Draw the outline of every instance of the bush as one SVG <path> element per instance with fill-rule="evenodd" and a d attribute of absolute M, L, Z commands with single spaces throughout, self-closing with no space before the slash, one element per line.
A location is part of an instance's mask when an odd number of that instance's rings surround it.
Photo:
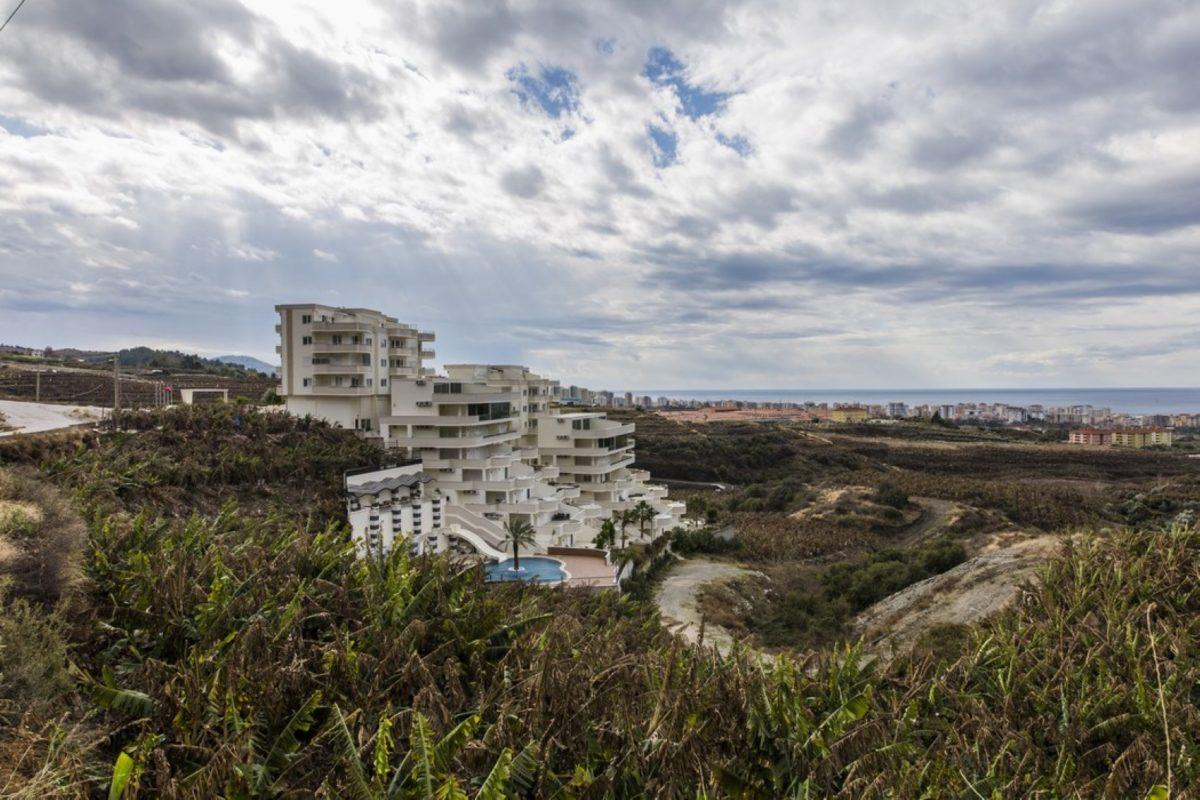
<path fill-rule="evenodd" d="M 738 551 L 740 547 L 740 541 L 735 537 L 724 538 L 717 535 L 713 528 L 704 528 L 693 530 L 686 530 L 681 528 L 676 530 L 672 536 L 672 547 L 675 552 L 681 555 L 704 554 L 726 554 Z"/>
<path fill-rule="evenodd" d="M 907 507 L 909 503 L 909 496 L 908 492 L 893 483 L 885 481 L 878 486 L 875 494 L 875 498 L 877 502 L 895 509 L 903 509 Z"/>

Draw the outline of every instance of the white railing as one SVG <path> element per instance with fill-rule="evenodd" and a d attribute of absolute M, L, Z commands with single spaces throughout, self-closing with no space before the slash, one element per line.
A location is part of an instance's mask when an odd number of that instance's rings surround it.
<path fill-rule="evenodd" d="M 502 551 L 506 532 L 501 525 L 459 505 L 446 505 L 443 511 L 446 520 L 474 533 L 491 548 L 498 551 Z"/>

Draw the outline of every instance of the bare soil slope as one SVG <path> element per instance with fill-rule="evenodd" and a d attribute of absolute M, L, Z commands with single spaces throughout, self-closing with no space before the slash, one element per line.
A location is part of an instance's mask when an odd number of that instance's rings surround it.
<path fill-rule="evenodd" d="M 853 630 L 862 636 L 872 652 L 884 659 L 908 649 L 926 632 L 939 626 L 973 623 L 1002 610 L 1017 598 L 1021 584 L 1035 577 L 1036 569 L 1060 551 L 1062 538 L 1053 534 L 1020 539 L 1021 534 L 1010 533 L 998 537 L 974 557 L 948 571 L 915 584 L 871 606 L 856 617 L 852 624 Z"/>

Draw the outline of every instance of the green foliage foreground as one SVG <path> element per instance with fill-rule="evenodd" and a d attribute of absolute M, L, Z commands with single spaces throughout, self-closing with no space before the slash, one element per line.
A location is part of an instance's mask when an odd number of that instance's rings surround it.
<path fill-rule="evenodd" d="M 971 632 L 960 656 L 950 662 L 908 658 L 877 673 L 849 649 L 801 660 L 765 660 L 743 650 L 724 657 L 680 643 L 663 630 L 652 607 L 608 593 L 571 592 L 520 585 L 485 586 L 478 570 L 435 559 L 356 560 L 340 524 L 304 523 L 280 511 L 254 516 L 231 504 L 215 516 L 167 517 L 150 508 L 107 511 L 117 491 L 89 492 L 107 510 L 94 516 L 85 560 L 86 594 L 72 608 L 38 612 L 55 621 L 19 648 L 9 607 L 0 612 L 0 693 L 9 728 L 0 727 L 0 792 L 21 793 L 23 779 L 42 796 L 108 793 L 115 776 L 126 797 L 333 797 L 1144 797 L 1160 783 L 1180 797 L 1200 784 L 1200 572 L 1200 530 L 1179 528 L 1079 538 L 1012 610 Z M 38 646 L 39 679 L 19 669 Z M 61 646 L 68 639 L 70 664 L 46 667 Z M 41 736 L 41 763 L 29 764 L 27 743 Z M 95 734 L 72 751 L 81 726 Z M 71 473 L 101 479 L 90 464 Z M 22 627 L 33 611 L 21 605 Z"/>

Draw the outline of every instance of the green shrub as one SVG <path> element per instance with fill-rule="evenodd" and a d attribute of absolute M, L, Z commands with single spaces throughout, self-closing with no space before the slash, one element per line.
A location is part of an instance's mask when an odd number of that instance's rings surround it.
<path fill-rule="evenodd" d="M 909 496 L 908 492 L 893 483 L 885 481 L 878 486 L 875 493 L 875 498 L 877 502 L 895 509 L 903 509 L 907 507 L 909 503 Z"/>

